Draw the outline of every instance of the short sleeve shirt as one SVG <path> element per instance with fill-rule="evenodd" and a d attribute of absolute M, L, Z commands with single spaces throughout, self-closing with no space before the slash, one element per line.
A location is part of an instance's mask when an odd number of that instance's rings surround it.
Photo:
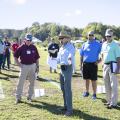
<path fill-rule="evenodd" d="M 101 54 L 103 54 L 103 61 L 104 63 L 108 63 L 113 61 L 116 62 L 116 58 L 119 57 L 120 57 L 120 46 L 118 45 L 119 44 L 114 41 L 114 40 L 110 43 L 107 43 L 107 41 L 103 43 L 102 47 Z"/>
<path fill-rule="evenodd" d="M 80 54 L 83 58 L 83 62 L 96 62 L 99 58 L 99 54 L 101 51 L 101 45 L 99 41 L 95 40 L 91 41 L 88 41 L 83 44 L 81 49 L 80 50 Z"/>
<path fill-rule="evenodd" d="M 20 58 L 22 64 L 26 64 L 27 65 L 31 64 L 36 63 L 36 60 L 39 59 L 40 56 L 39 55 L 37 48 L 33 45 L 32 44 L 29 46 L 25 44 L 23 44 L 23 45 L 19 47 L 16 51 L 14 55 L 14 57 L 19 58 Z"/>

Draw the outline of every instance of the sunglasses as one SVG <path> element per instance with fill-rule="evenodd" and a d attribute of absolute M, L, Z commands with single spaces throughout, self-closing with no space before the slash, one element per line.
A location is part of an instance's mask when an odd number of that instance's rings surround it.
<path fill-rule="evenodd" d="M 29 41 L 31 42 L 31 40 L 26 40 Z"/>
<path fill-rule="evenodd" d="M 110 36 L 105 36 L 108 37 L 112 37 Z"/>
<path fill-rule="evenodd" d="M 90 34 L 89 34 L 89 36 L 95 36 Z"/>
<path fill-rule="evenodd" d="M 63 40 L 65 38 L 59 38 L 59 40 Z"/>

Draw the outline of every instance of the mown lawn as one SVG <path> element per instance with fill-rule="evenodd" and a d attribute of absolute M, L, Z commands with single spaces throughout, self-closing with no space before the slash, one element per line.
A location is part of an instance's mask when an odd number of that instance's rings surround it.
<path fill-rule="evenodd" d="M 40 61 L 40 70 L 39 75 L 40 79 L 36 81 L 35 88 L 44 88 L 45 90 L 45 96 L 34 98 L 34 102 L 30 103 L 26 100 L 27 91 L 28 83 L 27 79 L 24 88 L 22 103 L 15 105 L 15 91 L 16 85 L 18 78 L 19 73 L 19 69 L 17 66 L 11 65 L 11 71 L 3 70 L 1 75 L 0 73 L 0 82 L 2 86 L 5 95 L 5 99 L 0 99 L 0 120 L 120 120 L 120 108 L 116 109 L 110 109 L 112 110 L 107 109 L 104 105 L 105 99 L 105 94 L 98 94 L 98 99 L 94 101 L 94 100 L 91 99 L 91 96 L 87 98 L 83 98 L 82 95 L 83 89 L 84 91 L 84 86 L 83 81 L 79 73 L 80 73 L 79 68 L 79 54 L 77 51 L 76 56 L 76 62 L 77 72 L 78 74 L 73 75 L 72 85 L 73 93 L 73 104 L 74 112 L 72 116 L 70 117 L 65 117 L 63 113 L 58 109 L 63 106 L 63 102 L 61 90 L 56 86 L 45 80 L 45 78 L 52 80 L 58 84 L 59 84 L 59 65 L 58 68 L 58 73 L 56 74 L 52 73 L 51 75 L 49 72 L 49 68 L 46 63 L 47 55 L 47 51 L 45 51 L 45 48 L 39 48 L 40 56 L 41 56 Z M 104 84 L 102 80 L 102 74 L 101 65 L 99 65 L 99 74 L 98 84 Z M 120 104 L 120 96 L 119 98 L 119 106 Z"/>

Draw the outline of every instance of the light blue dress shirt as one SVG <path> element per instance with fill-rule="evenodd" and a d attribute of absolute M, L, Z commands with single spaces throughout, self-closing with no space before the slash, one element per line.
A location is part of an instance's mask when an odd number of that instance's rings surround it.
<path fill-rule="evenodd" d="M 69 65 L 70 64 L 68 59 L 71 58 L 71 64 L 73 64 L 74 60 L 73 62 L 73 58 L 75 53 L 75 48 L 73 44 L 69 42 L 65 44 L 61 46 L 61 47 L 58 54 L 57 60 L 58 64 L 63 65 Z"/>

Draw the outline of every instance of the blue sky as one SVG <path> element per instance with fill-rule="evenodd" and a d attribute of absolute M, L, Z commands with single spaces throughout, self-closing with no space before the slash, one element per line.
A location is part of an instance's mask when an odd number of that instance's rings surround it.
<path fill-rule="evenodd" d="M 29 27 L 33 24 L 32 23 L 37 21 L 38 22 L 41 24 L 45 23 L 46 22 L 54 22 L 61 25 L 66 25 L 70 27 L 76 27 L 81 28 L 85 27 L 88 23 L 93 22 L 101 22 L 104 24 L 109 25 L 113 25 L 120 26 L 120 14 L 119 16 L 120 8 L 120 0 L 0 0 L 0 29 L 10 28 L 13 29 L 24 29 L 25 27 Z"/>

